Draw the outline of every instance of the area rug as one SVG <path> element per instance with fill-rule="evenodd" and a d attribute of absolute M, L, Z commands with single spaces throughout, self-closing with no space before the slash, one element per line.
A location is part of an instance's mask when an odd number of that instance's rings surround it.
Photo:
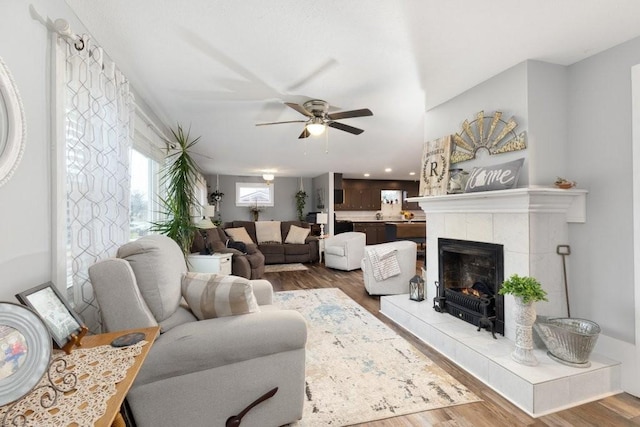
<path fill-rule="evenodd" d="M 303 419 L 293 426 L 344 426 L 477 401 L 479 398 L 374 316 L 337 288 L 287 291 L 274 293 L 274 303 L 284 308 L 296 310 L 303 314 L 308 324 L 308 335 L 306 361 L 306 397 Z"/>
<path fill-rule="evenodd" d="M 294 271 L 304 271 L 309 269 L 301 263 L 292 263 L 290 264 L 279 264 L 265 265 L 265 273 L 283 272 Z"/>

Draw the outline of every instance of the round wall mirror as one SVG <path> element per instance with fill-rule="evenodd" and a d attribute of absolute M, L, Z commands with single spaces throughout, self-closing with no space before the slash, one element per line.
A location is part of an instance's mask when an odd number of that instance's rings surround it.
<path fill-rule="evenodd" d="M 22 103 L 17 88 L 8 68 L 0 57 L 0 186 L 4 185 L 11 177 L 18 165 L 23 154 L 26 137 L 26 130 L 24 113 Z"/>

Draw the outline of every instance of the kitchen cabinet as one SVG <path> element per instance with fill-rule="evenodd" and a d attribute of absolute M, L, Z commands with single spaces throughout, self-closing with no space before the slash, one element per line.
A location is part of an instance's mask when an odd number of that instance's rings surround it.
<path fill-rule="evenodd" d="M 336 204 L 333 208 L 337 211 L 377 211 L 381 209 L 381 190 L 400 190 L 403 194 L 403 199 L 406 197 L 418 197 L 419 185 L 418 181 L 384 180 L 343 179 L 342 184 L 344 192 L 344 200 L 342 204 Z M 403 201 L 402 209 L 407 210 L 418 210 L 420 209 L 417 203 L 408 203 Z"/>
<path fill-rule="evenodd" d="M 361 232 L 366 234 L 366 244 L 369 245 L 383 243 L 386 241 L 385 234 L 385 222 L 356 222 L 353 226 L 354 231 Z"/>
<path fill-rule="evenodd" d="M 344 201 L 342 204 L 334 206 L 336 210 L 380 210 L 380 197 L 378 192 L 371 188 L 362 187 L 358 186 L 359 187 L 344 187 Z"/>

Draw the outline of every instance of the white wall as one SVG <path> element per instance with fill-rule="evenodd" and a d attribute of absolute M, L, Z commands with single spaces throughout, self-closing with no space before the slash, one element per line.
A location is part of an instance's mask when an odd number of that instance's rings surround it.
<path fill-rule="evenodd" d="M 571 179 L 577 180 L 580 187 L 589 189 L 587 221 L 585 225 L 570 227 L 570 238 L 574 246 L 570 264 L 571 299 L 576 308 L 575 315 L 592 319 L 601 325 L 605 334 L 629 343 L 635 343 L 635 318 L 638 314 L 634 308 L 632 187 L 633 181 L 632 146 L 631 67 L 640 63 L 640 37 L 582 61 L 569 67 L 569 109 L 568 118 L 570 163 L 569 168 Z"/>
<path fill-rule="evenodd" d="M 640 347 L 638 326 L 640 322 L 640 300 L 637 294 L 640 290 L 640 278 L 634 275 L 634 229 L 637 240 L 639 235 L 633 219 L 634 189 L 638 184 L 638 170 L 634 171 L 632 127 L 632 114 L 636 116 L 636 132 L 640 110 L 632 108 L 632 68 L 640 63 L 640 38 L 636 38 L 571 66 L 569 70 L 569 150 L 571 154 L 570 173 L 589 192 L 587 224 L 570 227 L 570 237 L 581 250 L 572 255 L 570 274 L 573 285 L 569 295 L 579 308 L 579 316 L 594 318 L 603 328 L 604 335 L 598 342 L 596 350 L 623 362 L 623 388 L 640 397 Z M 637 74 L 634 86 L 640 85 L 640 79 Z"/>
<path fill-rule="evenodd" d="M 216 180 L 219 179 L 219 190 L 225 194 L 220 205 L 221 218 L 223 222 L 238 220 L 252 221 L 252 215 L 248 208 L 235 206 L 236 182 L 265 182 L 261 176 L 252 176 L 214 175 L 205 175 L 208 186 L 208 194 L 216 189 Z M 297 220 L 295 194 L 299 191 L 300 183 L 300 178 L 286 177 L 275 177 L 273 182 L 274 188 L 274 207 L 263 207 L 258 220 L 273 220 L 284 221 Z M 304 217 L 309 211 L 313 211 L 312 179 L 303 177 L 303 186 L 308 195 L 303 213 Z"/>
<path fill-rule="evenodd" d="M 526 94 L 528 117 L 528 174 L 529 183 L 533 185 L 549 185 L 555 181 L 557 177 L 566 177 L 568 168 L 567 93 L 567 67 L 538 61 L 527 61 L 527 87 Z"/>
<path fill-rule="evenodd" d="M 53 21 L 57 18 L 66 18 L 77 31 L 84 31 L 62 0 L 36 0 L 29 2 L 18 0 L 3 0 L 0 4 L 0 14 L 3 18 L 0 27 L 0 56 L 12 73 L 23 102 L 27 128 L 27 139 L 24 155 L 14 175 L 0 190 L 0 283 L 0 300 L 15 301 L 14 294 L 47 281 L 51 279 L 51 216 L 50 119 L 50 35 L 40 19 Z"/>
<path fill-rule="evenodd" d="M 448 135 L 461 132 L 461 125 L 465 119 L 471 122 L 479 111 L 484 111 L 485 115 L 492 115 L 496 110 L 503 113 L 502 119 L 506 121 L 513 116 L 519 126 L 515 130 L 516 134 L 528 129 L 527 82 L 527 63 L 523 62 L 476 86 L 425 113 L 424 141 L 430 141 Z M 475 166 L 501 163 L 528 156 L 530 150 L 525 150 L 493 156 L 489 156 L 486 150 L 479 150 L 476 159 L 465 162 L 458 163 L 452 166 L 470 170 Z M 525 186 L 529 184 L 528 173 L 528 162 L 525 162 L 519 179 L 518 186 Z"/>

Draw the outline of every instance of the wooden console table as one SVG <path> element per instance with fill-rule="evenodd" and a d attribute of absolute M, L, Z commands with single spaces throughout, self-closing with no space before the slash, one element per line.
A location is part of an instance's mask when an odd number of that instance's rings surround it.
<path fill-rule="evenodd" d="M 109 399 L 105 414 L 95 423 L 95 427 L 110 427 L 117 418 L 121 418 L 120 413 L 120 408 L 148 353 L 159 331 L 159 326 L 126 331 L 120 331 L 90 336 L 85 336 L 82 343 L 82 348 L 90 348 L 110 344 L 116 338 L 127 333 L 137 332 L 141 332 L 145 333 L 145 339 L 149 343 L 143 347 L 141 352 L 135 359 L 134 363 L 127 372 L 126 378 L 116 385 L 116 394 Z"/>
<path fill-rule="evenodd" d="M 48 380 L 47 374 L 31 392 L 17 401 L 0 408 L 2 423 L 10 426 L 12 421 L 24 422 L 24 425 L 65 425 L 91 425 L 101 427 L 125 425 L 119 410 L 146 357 L 159 331 L 159 326 L 153 327 L 114 332 L 84 337 L 80 347 L 75 347 L 67 356 L 62 350 L 55 351 L 52 356 L 52 361 L 49 367 L 50 372 L 59 366 L 58 362 L 65 364 L 70 363 L 68 372 L 77 380 L 70 383 L 70 389 L 60 389 L 52 402 L 55 406 L 43 405 L 41 398 L 52 390 L 51 384 L 58 384 L 62 377 L 55 380 Z M 122 349 L 110 347 L 110 343 L 117 337 L 134 332 L 141 332 L 145 334 L 144 343 Z M 99 360 L 106 364 L 98 366 L 92 364 Z M 83 404 L 86 409 L 76 412 Z M 62 376 L 68 371 L 63 368 Z"/>

